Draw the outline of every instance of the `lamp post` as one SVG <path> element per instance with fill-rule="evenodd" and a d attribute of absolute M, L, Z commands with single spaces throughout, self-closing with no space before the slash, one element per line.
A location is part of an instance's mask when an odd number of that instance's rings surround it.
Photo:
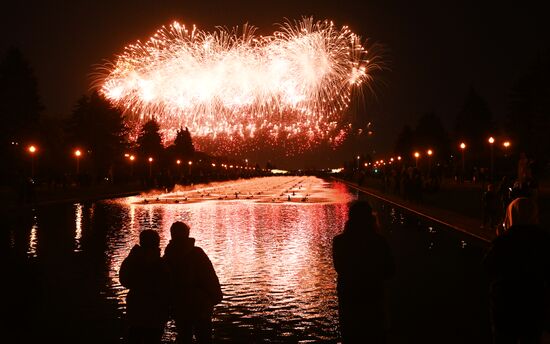
<path fill-rule="evenodd" d="M 418 158 L 420 157 L 420 153 L 419 152 L 415 152 L 414 154 L 416 166 L 417 169 L 418 167 Z"/>
<path fill-rule="evenodd" d="M 464 181 L 465 175 L 465 152 L 466 144 L 463 142 L 461 142 L 459 147 L 460 147 L 462 155 L 462 182 Z"/>
<path fill-rule="evenodd" d="M 152 166 L 153 158 L 151 157 L 148 158 L 149 166 L 149 178 L 153 177 L 152 176 Z"/>
<path fill-rule="evenodd" d="M 131 177 L 133 177 L 133 163 L 135 159 L 135 156 L 133 155 L 129 155 L 130 164 L 131 172 Z"/>
<path fill-rule="evenodd" d="M 191 174 L 191 170 L 193 162 L 191 161 L 192 160 L 188 161 L 189 170 L 188 171 L 190 177 Z"/>
<path fill-rule="evenodd" d="M 82 152 L 78 149 L 77 148 L 74 152 L 74 154 L 76 158 L 76 173 L 78 176 L 79 172 L 79 161 L 82 154 Z"/>
<path fill-rule="evenodd" d="M 433 153 L 434 152 L 430 149 L 429 148 L 427 152 L 428 158 L 428 177 L 431 176 L 431 157 Z"/>
<path fill-rule="evenodd" d="M 178 159 L 177 158 L 176 163 L 178 170 L 178 178 L 181 178 L 181 161 L 182 160 Z"/>
<path fill-rule="evenodd" d="M 510 141 L 505 141 L 504 143 L 503 141 L 503 146 L 505 150 L 505 157 L 507 156 L 508 150 L 511 144 Z"/>
<path fill-rule="evenodd" d="M 33 145 L 30 145 L 28 148 L 28 152 L 30 153 L 31 157 L 31 178 L 34 178 L 34 156 L 37 151 L 37 147 Z"/>
<path fill-rule="evenodd" d="M 493 182 L 494 178 L 494 152 L 493 145 L 495 141 L 495 140 L 492 136 L 490 137 L 489 137 L 488 141 L 490 145 L 490 181 Z"/>

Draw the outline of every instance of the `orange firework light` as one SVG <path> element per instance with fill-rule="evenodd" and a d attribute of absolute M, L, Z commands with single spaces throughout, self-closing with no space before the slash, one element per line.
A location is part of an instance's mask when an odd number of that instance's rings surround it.
<path fill-rule="evenodd" d="M 339 29 L 329 20 L 314 22 L 312 18 L 305 18 L 300 21 L 278 25 L 278 30 L 270 36 L 256 36 L 255 28 L 245 25 L 243 29 L 221 29 L 210 34 L 194 27 L 190 30 L 178 22 L 161 28 L 145 43 L 138 42 L 128 46 L 114 61 L 103 66 L 99 71 L 96 85 L 102 95 L 114 105 L 125 111 L 131 127 L 135 128 L 153 116 L 158 120 L 165 141 L 172 141 L 179 127 L 187 127 L 201 148 L 213 147 L 228 152 L 257 147 L 259 142 L 276 145 L 284 140 L 288 151 L 301 151 L 323 141 L 336 145 L 343 141 L 351 125 L 342 119 L 352 99 L 353 91 L 370 81 L 372 71 L 380 69 L 376 56 L 370 57 L 359 37 L 345 26 Z"/>

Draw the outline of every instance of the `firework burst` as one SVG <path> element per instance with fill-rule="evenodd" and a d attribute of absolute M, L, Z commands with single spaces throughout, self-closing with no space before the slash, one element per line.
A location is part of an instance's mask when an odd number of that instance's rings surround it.
<path fill-rule="evenodd" d="M 255 146 L 259 140 L 275 144 L 285 141 L 287 150 L 299 151 L 325 140 L 339 141 L 348 126 L 341 117 L 351 103 L 353 91 L 370 81 L 372 72 L 380 68 L 376 56 L 371 58 L 358 37 L 345 26 L 339 29 L 330 21 L 315 21 L 311 18 L 305 18 L 300 21 L 281 24 L 271 36 L 257 36 L 253 27 L 244 26 L 242 30 L 221 28 L 212 33 L 201 31 L 194 26 L 190 29 L 177 22 L 160 29 L 144 43 L 140 42 L 127 46 L 115 60 L 102 66 L 95 84 L 103 96 L 116 106 L 124 109 L 133 126 L 152 117 L 157 118 L 166 142 L 170 141 L 179 127 L 188 127 L 197 143 L 203 148 L 214 142 L 219 150 L 231 151 L 243 146 L 243 141 Z"/>

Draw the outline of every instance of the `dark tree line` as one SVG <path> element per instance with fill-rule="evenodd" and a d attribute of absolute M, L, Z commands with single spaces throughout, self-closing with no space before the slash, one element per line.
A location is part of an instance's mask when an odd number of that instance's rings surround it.
<path fill-rule="evenodd" d="M 195 150 L 190 131 L 186 128 L 180 128 L 172 145 L 164 147 L 159 125 L 154 118 L 144 123 L 140 128 L 137 140 L 130 140 L 124 114 L 120 109 L 115 108 L 96 92 L 81 97 L 76 102 L 70 115 L 64 119 L 48 118 L 42 115 L 44 109 L 37 90 L 37 81 L 30 65 L 17 48 L 11 48 L 0 60 L 0 114 L 2 122 L 0 133 L 0 158 L 6 168 L 0 170 L 1 184 L 12 185 L 14 180 L 22 180 L 32 176 L 35 181 L 50 183 L 76 183 L 116 182 L 142 179 L 150 183 L 152 179 L 168 179 L 173 181 L 184 173 L 183 166 L 176 166 L 176 161 L 181 165 L 195 159 L 207 166 L 223 161 L 236 165 L 229 159 L 221 157 L 213 157 Z M 193 170 L 189 167 L 185 170 L 186 174 L 203 172 L 200 166 L 195 166 Z M 28 149 L 31 145 L 37 149 L 33 153 Z M 148 161 L 149 157 L 154 160 L 154 164 Z"/>
<path fill-rule="evenodd" d="M 507 111 L 502 122 L 496 121 L 487 103 L 472 86 L 468 91 L 460 108 L 455 117 L 455 123 L 450 133 L 446 130 L 437 114 L 431 112 L 421 116 L 415 126 L 405 125 L 396 139 L 393 153 L 403 156 L 409 163 L 414 162 L 413 152 L 419 151 L 424 154 L 429 147 L 435 150 L 434 159 L 446 164 L 459 165 L 461 153 L 460 143 L 466 143 L 467 164 L 471 167 L 488 168 L 491 148 L 495 157 L 495 164 L 505 165 L 506 172 L 513 173 L 514 167 L 510 161 L 516 161 L 522 152 L 528 155 L 538 169 L 538 173 L 548 173 L 547 167 L 550 162 L 550 109 L 550 85 L 547 80 L 550 76 L 550 54 L 548 50 L 539 55 L 525 73 L 516 80 L 509 94 Z M 491 136 L 496 139 L 492 148 L 488 141 Z M 510 141 L 510 147 L 503 147 L 504 141 Z"/>
<path fill-rule="evenodd" d="M 10 48 L 0 60 L 0 119 L 2 123 L 0 133 L 0 158 L 6 168 L 1 169 L 0 175 L 4 178 L 9 175 L 13 176 L 21 172 L 22 164 L 17 158 L 21 141 L 27 141 L 31 138 L 35 137 L 38 131 L 40 118 L 43 108 L 37 89 L 37 83 L 34 73 L 29 64 L 18 49 Z"/>
<path fill-rule="evenodd" d="M 526 73 L 517 80 L 510 91 L 509 100 L 509 109 L 503 125 L 505 133 L 511 137 L 517 145 L 519 150 L 532 154 L 539 159 L 550 159 L 550 85 L 548 81 L 550 77 L 550 50 L 547 49 L 539 55 L 529 67 Z"/>
<path fill-rule="evenodd" d="M 93 93 L 89 96 L 83 95 L 77 102 L 71 115 L 66 125 L 66 132 L 67 144 L 71 147 L 82 149 L 91 168 L 93 175 L 100 176 L 106 176 L 112 174 L 111 170 L 116 162 L 120 160 L 128 146 L 127 137 L 127 129 L 124 124 L 124 116 L 120 111 L 112 107 L 102 98 L 97 93 Z"/>

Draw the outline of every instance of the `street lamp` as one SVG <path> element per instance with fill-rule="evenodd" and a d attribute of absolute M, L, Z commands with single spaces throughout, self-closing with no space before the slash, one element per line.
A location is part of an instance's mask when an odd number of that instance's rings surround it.
<path fill-rule="evenodd" d="M 188 161 L 189 171 L 189 175 L 191 175 L 191 168 L 193 163 L 190 159 L 190 161 Z"/>
<path fill-rule="evenodd" d="M 178 175 L 180 179 L 181 177 L 181 161 L 182 160 L 178 159 L 177 158 L 176 163 L 178 171 Z"/>
<path fill-rule="evenodd" d="M 510 141 L 505 141 L 504 143 L 503 141 L 503 146 L 505 150 L 505 157 L 507 157 L 508 149 L 509 148 L 511 144 Z"/>
<path fill-rule="evenodd" d="M 149 164 L 149 176 L 151 179 L 152 175 L 152 166 L 153 158 L 151 157 L 148 158 Z"/>
<path fill-rule="evenodd" d="M 429 148 L 427 152 L 428 158 L 428 164 L 429 162 L 428 169 L 428 176 L 432 175 L 431 174 L 431 157 L 433 153 L 434 152 L 430 149 Z"/>
<path fill-rule="evenodd" d="M 464 181 L 465 175 L 465 152 L 466 144 L 463 142 L 461 142 L 459 147 L 460 147 L 462 154 L 462 181 Z"/>
<path fill-rule="evenodd" d="M 31 178 L 34 178 L 34 156 L 37 151 L 37 147 L 33 145 L 31 145 L 28 147 L 28 151 L 31 155 Z"/>
<path fill-rule="evenodd" d="M 133 177 L 133 163 L 135 159 L 135 156 L 133 155 L 129 155 L 130 164 L 131 170 L 131 177 Z"/>
<path fill-rule="evenodd" d="M 490 173 L 491 183 L 494 179 L 494 152 L 493 145 L 495 141 L 495 140 L 492 136 L 490 137 L 489 137 L 488 141 L 490 145 Z"/>
<path fill-rule="evenodd" d="M 418 158 L 420 157 L 420 153 L 419 152 L 415 152 L 414 155 L 416 163 L 416 168 L 418 168 Z"/>
<path fill-rule="evenodd" d="M 74 154 L 76 158 L 76 173 L 78 176 L 79 172 L 79 161 L 82 154 L 82 152 L 78 149 L 77 148 L 74 152 Z"/>

